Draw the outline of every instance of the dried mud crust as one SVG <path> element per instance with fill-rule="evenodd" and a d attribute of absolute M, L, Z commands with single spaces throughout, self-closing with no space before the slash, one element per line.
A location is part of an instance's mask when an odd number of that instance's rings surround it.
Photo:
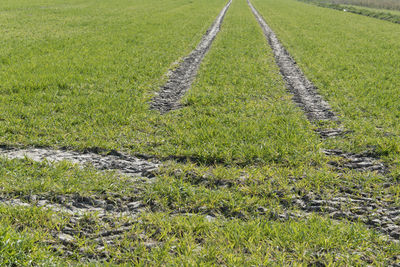
<path fill-rule="evenodd" d="M 254 207 L 260 216 L 267 216 L 269 219 L 285 221 L 291 219 L 300 220 L 315 214 L 319 214 L 330 217 L 335 220 L 346 220 L 354 222 L 362 222 L 370 228 L 378 231 L 388 237 L 390 241 L 398 242 L 400 239 L 400 204 L 391 200 L 395 198 L 395 196 L 383 192 L 378 196 L 374 196 L 364 190 L 362 186 L 347 181 L 338 191 L 328 198 L 310 191 L 308 192 L 299 191 L 293 184 L 290 191 L 285 192 L 277 190 L 270 193 L 269 197 L 278 199 L 284 211 L 279 213 L 271 212 L 269 207 Z M 261 182 L 252 180 L 244 173 L 236 179 L 222 180 L 224 179 L 216 179 L 211 173 L 201 175 L 195 172 L 190 172 L 183 174 L 179 171 L 175 171 L 175 175 L 195 185 L 201 185 L 211 188 L 234 188 L 249 185 L 257 185 Z M 290 185 L 304 178 L 305 177 L 290 178 Z M 395 182 L 391 181 L 386 184 L 391 185 Z M 238 214 L 237 218 L 244 217 Z M 295 208 L 299 210 L 293 210 Z"/>
<path fill-rule="evenodd" d="M 144 209 L 145 205 L 134 197 L 121 197 L 117 195 L 110 194 L 103 196 L 82 196 L 78 194 L 53 195 L 45 194 L 15 196 L 8 194 L 0 195 L 0 204 L 11 206 L 15 206 L 30 207 L 34 206 L 52 210 L 56 212 L 63 212 L 77 217 L 81 217 L 88 213 L 96 213 L 98 217 L 127 217 L 134 218 Z"/>
<path fill-rule="evenodd" d="M 27 148 L 23 149 L 13 148 L 4 148 L 0 148 L 0 155 L 9 159 L 22 159 L 26 157 L 35 161 L 42 161 L 46 160 L 52 162 L 57 162 L 65 160 L 80 165 L 91 165 L 97 169 L 102 170 L 114 170 L 131 177 L 143 177 L 150 178 L 154 177 L 154 173 L 158 168 L 160 164 L 155 161 L 151 161 L 127 155 L 117 152 L 113 152 L 108 155 L 102 155 L 91 152 L 81 153 L 73 151 L 59 150 L 55 150 L 43 148 Z"/>
<path fill-rule="evenodd" d="M 339 136 L 342 136 L 350 132 L 351 131 L 345 131 L 344 129 L 340 128 L 333 128 L 323 129 L 319 128 L 315 130 L 320 136 L 320 137 L 324 139 L 331 138 Z"/>
<path fill-rule="evenodd" d="M 132 240 L 138 240 L 147 248 L 151 248 L 157 246 L 158 242 L 151 240 L 144 235 L 134 235 L 130 231 L 135 223 L 138 223 L 138 218 L 141 213 L 150 207 L 144 204 L 138 197 L 122 196 L 110 193 L 106 195 L 82 196 L 78 194 L 66 194 L 52 195 L 48 194 L 28 195 L 12 195 L 8 194 L 0 195 L 0 205 L 24 207 L 38 207 L 69 215 L 69 221 L 62 229 L 50 229 L 53 239 L 43 241 L 62 256 L 69 256 L 79 254 L 82 259 L 90 260 L 91 259 L 104 260 L 111 257 L 105 248 L 116 244 L 125 238 Z M 92 246 L 90 250 L 84 247 L 78 247 L 78 239 L 83 239 Z"/>
<path fill-rule="evenodd" d="M 386 174 L 389 172 L 388 167 L 383 164 L 382 162 L 378 161 L 374 155 L 368 152 L 356 154 L 357 153 L 346 153 L 340 150 L 334 149 L 327 150 L 323 150 L 323 154 L 330 156 L 337 156 L 341 158 L 340 162 L 330 161 L 328 164 L 335 168 L 338 171 L 343 171 L 346 169 L 350 169 L 360 171 L 375 171 L 382 174 Z"/>
<path fill-rule="evenodd" d="M 207 31 L 198 45 L 188 56 L 184 58 L 181 64 L 174 70 L 170 72 L 168 80 L 165 85 L 161 87 L 157 95 L 155 96 L 150 104 L 151 109 L 159 110 L 162 114 L 178 108 L 181 106 L 179 102 L 182 97 L 189 89 L 197 73 L 198 68 L 205 55 L 210 48 L 212 43 L 219 31 L 225 15 L 232 1 L 230 0 L 222 10 L 213 24 Z"/>

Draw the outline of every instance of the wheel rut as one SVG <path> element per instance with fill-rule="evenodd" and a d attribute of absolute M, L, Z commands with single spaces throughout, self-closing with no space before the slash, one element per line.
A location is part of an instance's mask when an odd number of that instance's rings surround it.
<path fill-rule="evenodd" d="M 249 0 L 246 0 L 249 6 L 262 29 L 265 36 L 274 54 L 276 63 L 278 66 L 288 89 L 293 95 L 293 101 L 303 109 L 309 121 L 316 123 L 319 121 L 334 121 L 340 124 L 339 119 L 330 106 L 318 92 L 317 87 L 307 78 L 287 51 L 278 39 L 276 35 L 263 18 L 254 7 Z M 386 173 L 389 169 L 372 155 L 364 155 L 367 153 L 354 154 L 356 153 L 348 153 L 338 150 L 323 150 L 323 153 L 329 156 L 343 157 L 344 161 L 342 165 L 334 162 L 330 162 L 331 166 L 341 171 L 346 168 L 361 171 L 377 171 L 381 173 Z M 317 129 L 316 131 L 322 139 L 332 138 L 349 133 L 342 128 L 335 128 L 333 129 Z"/>
<path fill-rule="evenodd" d="M 111 193 L 88 196 L 84 196 L 77 194 L 54 194 L 50 193 L 34 194 L 0 194 L 0 205 L 22 208 L 30 208 L 35 207 L 51 211 L 61 216 L 65 216 L 67 219 L 65 224 L 58 228 L 49 228 L 48 231 L 52 237 L 42 241 L 47 245 L 55 252 L 64 257 L 71 256 L 77 254 L 84 260 L 96 259 L 97 260 L 106 260 L 113 257 L 107 251 L 107 246 L 118 246 L 124 239 L 128 238 L 139 241 L 148 249 L 158 246 L 160 242 L 150 239 L 144 234 L 135 235 L 132 231 L 134 225 L 140 223 L 140 218 L 141 214 L 152 209 L 151 205 L 147 204 L 141 200 L 140 193 L 139 188 L 135 196 L 123 196 Z M 91 249 L 86 246 L 81 246 L 77 245 L 84 240 L 86 244 L 90 244 Z"/>
<path fill-rule="evenodd" d="M 392 240 L 397 242 L 400 238 L 400 208 L 397 203 L 385 201 L 385 197 L 379 198 L 373 198 L 361 192 L 355 192 L 346 187 L 336 198 L 328 199 L 312 194 L 312 192 L 301 198 L 293 196 L 292 200 L 292 204 L 300 209 L 304 215 L 315 213 L 320 213 L 325 214 L 334 219 L 343 219 L 351 221 L 360 221 L 366 224 L 367 226 L 387 235 Z M 261 27 L 274 53 L 276 62 L 285 81 L 288 89 L 294 95 L 293 99 L 304 111 L 309 121 L 314 122 L 321 121 L 335 121 L 339 122 L 337 116 L 332 110 L 329 104 L 318 94 L 317 89 L 307 78 L 287 51 L 279 41 L 275 34 L 251 3 L 247 0 L 248 4 Z M 359 171 L 375 171 L 382 174 L 388 173 L 388 168 L 371 153 L 348 153 L 335 149 L 329 149 L 321 151 L 326 155 L 332 157 L 339 157 L 340 161 L 332 161 L 328 163 L 339 172 L 342 172 L 349 169 Z M 340 128 L 336 129 L 317 129 L 317 131 L 323 139 L 330 138 L 342 135 L 347 132 L 343 129 Z"/>
<path fill-rule="evenodd" d="M 159 92 L 152 100 L 150 104 L 150 109 L 157 110 L 162 114 L 166 113 L 172 110 L 180 108 L 181 106 L 179 101 L 190 88 L 193 81 L 197 73 L 197 71 L 204 57 L 210 48 L 212 43 L 219 31 L 225 15 L 233 0 L 230 0 L 222 10 L 212 25 L 207 31 L 198 45 L 189 55 L 185 57 L 178 67 L 170 72 L 168 81 L 161 87 Z"/>
<path fill-rule="evenodd" d="M 24 148 L 24 149 L 4 147 L 0 147 L 0 157 L 4 157 L 8 159 L 21 159 L 28 158 L 35 161 L 42 161 L 57 162 L 65 160 L 66 161 L 83 166 L 87 165 L 91 165 L 99 170 L 114 170 L 122 174 L 133 177 L 141 177 L 150 178 L 154 177 L 154 173 L 160 165 L 160 163 L 156 161 L 152 161 L 128 155 L 115 151 L 111 152 L 107 155 L 103 155 L 91 152 L 79 152 L 63 150 L 57 150 L 42 148 Z"/>
<path fill-rule="evenodd" d="M 325 120 L 338 120 L 337 116 L 333 112 L 329 104 L 318 94 L 317 89 L 307 78 L 303 73 L 294 60 L 280 42 L 275 34 L 251 3 L 248 0 L 247 2 L 261 27 L 274 53 L 277 64 L 290 92 L 294 95 L 293 99 L 304 111 L 307 117 L 310 121 Z"/>
<path fill-rule="evenodd" d="M 307 177 L 304 176 L 300 177 L 290 177 L 287 189 L 278 189 L 272 190 L 268 193 L 262 193 L 266 197 L 273 198 L 278 200 L 282 208 L 279 212 L 271 212 L 271 207 L 267 206 L 253 206 L 259 216 L 265 216 L 270 219 L 283 220 L 300 220 L 318 214 L 328 217 L 334 220 L 346 220 L 352 222 L 359 222 L 364 223 L 367 227 L 375 230 L 383 234 L 389 240 L 395 242 L 400 242 L 400 206 L 394 193 L 386 189 L 392 184 L 397 182 L 392 180 L 383 185 L 379 193 L 371 192 L 367 185 L 359 182 L 355 182 L 344 179 L 339 186 L 335 186 L 334 190 L 330 189 L 327 193 L 315 192 L 311 190 L 297 188 L 296 183 Z M 262 186 L 263 182 L 251 179 L 245 172 L 233 179 L 218 179 L 211 173 L 199 173 L 192 171 L 184 174 L 177 170 L 174 175 L 178 178 L 194 185 L 200 185 L 213 190 L 225 188 L 242 191 L 241 187 L 258 185 Z"/>

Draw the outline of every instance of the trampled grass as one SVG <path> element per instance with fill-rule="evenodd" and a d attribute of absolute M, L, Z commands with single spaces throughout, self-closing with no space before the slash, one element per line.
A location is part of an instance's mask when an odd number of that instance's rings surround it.
<path fill-rule="evenodd" d="M 342 195 L 342 190 L 353 190 L 356 196 L 368 196 L 377 202 L 382 200 L 399 203 L 400 187 L 395 183 L 387 185 L 388 176 L 373 172 L 338 171 L 328 165 L 321 149 L 331 147 L 354 151 L 372 149 L 392 165 L 392 178 L 397 175 L 398 139 L 385 133 L 397 134 L 396 100 L 390 97 L 397 83 L 396 53 L 384 49 L 398 46 L 393 24 L 319 8 L 288 0 L 277 2 L 264 0 L 253 2 L 302 68 L 339 115 L 346 129 L 354 131 L 343 137 L 322 141 L 302 111 L 292 101 L 264 36 L 245 1 L 234 0 L 211 48 L 201 65 L 194 84 L 182 101 L 184 107 L 164 115 L 149 109 L 148 102 L 165 80 L 164 75 L 174 62 L 191 52 L 226 1 L 108 1 L 98 2 L 87 0 L 37 2 L 20 0 L 0 3 L 0 31 L 5 37 L 0 42 L 0 102 L 0 143 L 15 146 L 40 146 L 63 147 L 80 150 L 94 147 L 154 155 L 163 160 L 163 166 L 147 184 L 114 172 L 100 172 L 90 167 L 81 167 L 65 162 L 55 163 L 0 159 L 0 235 L 0 264 L 45 265 L 73 264 L 202 265 L 366 265 L 386 265 L 399 261 L 400 246 L 366 225 L 362 218 L 353 221 L 330 219 L 326 213 L 313 214 L 300 208 L 292 201 L 318 195 L 328 199 Z M 68 199 L 84 198 L 88 201 L 106 202 L 105 215 L 98 211 L 84 214 L 70 213 Z M 118 211 L 127 203 L 141 206 L 133 216 Z M 50 210 L 46 205 L 38 207 L 44 198 L 48 205 L 64 205 L 62 210 Z M 365 42 L 371 34 L 387 43 Z M 355 37 L 356 26 L 343 27 L 350 22 L 358 23 L 361 33 Z M 12 198 L 32 206 L 12 205 Z M 366 53 L 372 46 L 381 55 Z M 331 19 L 339 25 L 331 26 L 323 18 Z M 338 209 L 354 209 L 350 202 Z M 374 84 L 382 91 L 369 89 L 365 86 Z M 387 79 L 386 83 L 377 82 L 383 74 Z M 310 14 L 320 21 L 313 25 Z M 24 18 L 19 21 L 11 20 L 18 16 Z"/>

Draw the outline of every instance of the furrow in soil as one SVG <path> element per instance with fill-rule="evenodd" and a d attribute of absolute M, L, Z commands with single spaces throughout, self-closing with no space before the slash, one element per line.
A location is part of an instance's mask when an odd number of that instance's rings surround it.
<path fill-rule="evenodd" d="M 230 0 L 222 10 L 213 24 L 207 31 L 198 45 L 188 56 L 184 58 L 181 64 L 169 74 L 169 78 L 165 85 L 163 85 L 157 95 L 155 96 L 150 104 L 151 109 L 157 110 L 162 114 L 178 108 L 181 106 L 179 101 L 190 88 L 193 81 L 197 73 L 199 66 L 208 50 L 210 49 L 212 43 L 219 31 L 225 15 L 232 1 Z"/>
<path fill-rule="evenodd" d="M 81 153 L 73 151 L 56 150 L 41 148 L 28 148 L 24 149 L 10 148 L 0 148 L 0 157 L 4 157 L 10 159 L 19 159 L 28 158 L 35 161 L 40 161 L 57 162 L 65 160 L 75 164 L 84 165 L 91 165 L 97 169 L 102 170 L 114 170 L 122 174 L 133 177 L 143 177 L 150 178 L 154 176 L 154 172 L 158 169 L 159 163 L 131 156 L 116 152 L 110 155 L 102 155 L 90 152 L 85 153 Z"/>

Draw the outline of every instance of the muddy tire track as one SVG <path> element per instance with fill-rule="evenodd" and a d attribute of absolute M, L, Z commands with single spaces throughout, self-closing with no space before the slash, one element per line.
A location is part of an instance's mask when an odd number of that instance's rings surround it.
<path fill-rule="evenodd" d="M 297 65 L 294 60 L 280 42 L 273 31 L 266 23 L 262 17 L 249 1 L 247 2 L 261 27 L 274 53 L 277 64 L 290 92 L 294 95 L 294 100 L 298 105 L 302 107 L 305 112 L 307 117 L 310 121 L 323 120 L 337 120 L 336 116 L 327 102 L 318 94 L 317 89 L 306 77 Z"/>
<path fill-rule="evenodd" d="M 77 194 L 28 194 L 24 195 L 14 194 L 6 194 L 0 195 L 0 205 L 15 207 L 37 207 L 49 210 L 58 214 L 67 214 L 68 218 L 68 222 L 59 229 L 48 229 L 52 237 L 50 240 L 44 240 L 43 242 L 53 249 L 52 250 L 62 256 L 66 257 L 78 254 L 85 260 L 95 259 L 98 260 L 106 260 L 113 257 L 107 252 L 107 246 L 118 245 L 123 239 L 128 237 L 132 240 L 137 240 L 148 249 L 158 246 L 159 242 L 148 238 L 143 234 L 135 235 L 131 231 L 135 224 L 140 222 L 140 214 L 152 208 L 151 205 L 146 204 L 137 196 L 121 196 L 117 194 L 108 193 L 107 195 L 100 195 L 84 196 Z M 84 239 L 86 244 L 91 244 L 93 249 L 78 246 L 78 240 Z"/>
<path fill-rule="evenodd" d="M 181 106 L 179 102 L 185 93 L 189 90 L 194 79 L 197 73 L 197 71 L 204 57 L 210 48 L 212 43 L 219 31 L 225 15 L 233 0 L 230 0 L 222 10 L 213 24 L 207 31 L 198 45 L 188 56 L 184 58 L 181 64 L 174 70 L 170 72 L 168 81 L 160 89 L 157 95 L 155 96 L 150 104 L 150 108 L 158 111 L 162 114 L 166 113 L 172 110 L 180 108 Z"/>
<path fill-rule="evenodd" d="M 327 197 L 323 195 L 302 189 L 297 189 L 294 184 L 305 177 L 292 177 L 289 183 L 291 188 L 288 190 L 274 190 L 269 193 L 263 193 L 263 197 L 274 198 L 278 200 L 282 208 L 281 213 L 271 212 L 271 207 L 255 206 L 254 208 L 259 216 L 266 216 L 268 219 L 285 221 L 290 219 L 299 220 L 318 214 L 328 217 L 334 220 L 347 220 L 353 222 L 362 222 L 369 228 L 373 229 L 383 234 L 390 240 L 396 242 L 400 242 L 400 204 L 393 199 L 397 198 L 394 195 L 383 190 L 380 194 L 374 195 L 370 192 L 365 192 L 365 188 L 361 185 L 350 181 L 343 182 L 341 186 L 335 188 L 338 192 L 332 192 L 332 195 Z M 262 186 L 261 182 L 251 179 L 245 172 L 235 179 L 216 179 L 212 173 L 200 174 L 192 171 L 184 174 L 177 170 L 173 175 L 194 185 L 201 185 L 207 188 L 215 190 L 215 189 L 228 188 L 240 191 L 242 186 Z M 245 216 L 237 216 L 238 219 Z M 391 185 L 393 181 L 386 184 Z"/>
<path fill-rule="evenodd" d="M 251 3 L 247 0 L 248 4 L 262 29 L 265 36 L 275 56 L 275 60 L 286 83 L 288 89 L 293 95 L 293 101 L 299 105 L 304 111 L 309 121 L 313 122 L 324 121 L 335 121 L 340 124 L 337 116 L 332 110 L 329 104 L 319 95 L 316 87 L 307 78 L 287 51 L 280 42 L 275 34 Z M 340 171 L 342 171 L 346 168 L 361 171 L 377 171 L 381 173 L 385 173 L 389 170 L 385 165 L 371 155 L 348 153 L 338 150 L 324 150 L 323 153 L 328 156 L 336 156 L 344 158 L 344 163 L 340 164 L 330 161 L 330 165 Z M 317 129 L 316 131 L 323 139 L 341 136 L 349 132 L 341 128 L 333 129 Z"/>
<path fill-rule="evenodd" d="M 154 173 L 160 165 L 160 163 L 156 161 L 152 161 L 123 154 L 119 152 L 113 151 L 107 155 L 103 155 L 91 152 L 84 152 L 80 153 L 75 151 L 57 150 L 42 148 L 30 148 L 20 149 L 16 148 L 0 147 L 0 157 L 4 157 L 10 159 L 24 159 L 25 157 L 38 162 L 46 160 L 50 162 L 69 161 L 69 162 L 83 166 L 87 165 L 91 165 L 99 170 L 114 170 L 122 174 L 133 177 L 143 177 L 150 178 L 154 177 Z"/>
<path fill-rule="evenodd" d="M 331 199 L 325 199 L 321 196 L 315 195 L 311 192 L 302 198 L 295 196 L 292 197 L 292 204 L 300 209 L 305 215 L 315 213 L 322 213 L 334 219 L 345 219 L 351 221 L 360 221 L 366 224 L 367 226 L 387 235 L 392 240 L 400 240 L 400 207 L 398 204 L 386 201 L 382 198 L 373 198 L 362 192 L 355 192 L 346 187 L 338 196 Z M 279 41 L 274 33 L 250 2 L 247 0 L 248 4 L 261 27 L 274 53 L 276 62 L 285 81 L 289 90 L 294 96 L 294 100 L 304 111 L 308 119 L 312 122 L 321 120 L 338 121 L 338 119 L 327 102 L 318 94 L 317 89 L 305 76 L 296 63 Z M 326 155 L 333 157 L 339 157 L 340 161 L 332 161 L 328 163 L 340 173 L 348 169 L 359 171 L 375 171 L 382 174 L 388 173 L 388 168 L 382 163 L 377 160 L 374 154 L 369 152 L 361 153 L 348 153 L 335 149 L 321 151 Z M 329 138 L 339 136 L 346 133 L 345 129 L 338 128 L 336 129 L 316 129 L 322 138 Z M 286 200 L 282 202 L 287 205 Z"/>
<path fill-rule="evenodd" d="M 321 196 L 310 193 L 300 198 L 293 198 L 292 201 L 294 205 L 307 213 L 320 213 L 326 215 L 335 220 L 346 220 L 354 222 L 362 222 L 368 227 L 388 236 L 390 240 L 397 242 L 400 240 L 400 206 L 394 202 L 386 201 L 384 197 L 371 197 L 366 194 L 357 195 L 347 189 L 346 192 L 341 192 L 339 196 L 334 197 L 330 199 L 325 199 Z"/>
<path fill-rule="evenodd" d="M 134 197 L 118 196 L 110 197 L 110 193 L 108 196 L 82 196 L 78 194 L 59 194 L 55 195 L 45 194 L 31 194 L 19 196 L 19 195 L 2 194 L 0 197 L 0 205 L 26 207 L 39 207 L 57 212 L 69 214 L 77 218 L 80 218 L 89 213 L 95 213 L 99 218 L 112 217 L 123 217 L 136 218 L 137 215 L 144 210 L 145 206 L 142 202 Z"/>
<path fill-rule="evenodd" d="M 338 171 L 342 172 L 348 169 L 359 171 L 375 171 L 381 174 L 385 174 L 389 173 L 389 168 L 384 164 L 376 159 L 374 155 L 369 152 L 359 153 L 360 154 L 352 153 L 346 153 L 340 150 L 334 149 L 327 149 L 322 152 L 328 156 L 336 156 L 341 158 L 340 162 L 331 161 L 327 163 Z"/>

